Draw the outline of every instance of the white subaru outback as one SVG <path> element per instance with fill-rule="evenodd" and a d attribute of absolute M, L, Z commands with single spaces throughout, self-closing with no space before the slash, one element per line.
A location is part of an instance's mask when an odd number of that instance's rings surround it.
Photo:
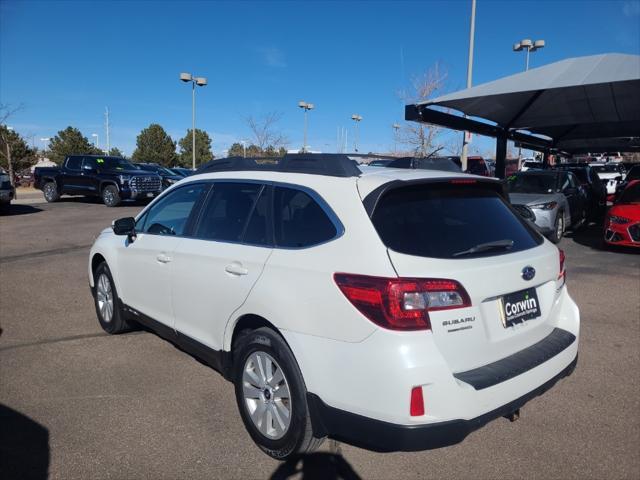
<path fill-rule="evenodd" d="M 345 155 L 302 155 L 267 161 L 233 158 L 213 161 L 170 188 L 134 218 L 119 219 L 100 234 L 90 252 L 89 275 L 99 323 L 109 333 L 122 333 L 137 324 L 144 325 L 211 365 L 234 383 L 239 412 L 251 437 L 264 452 L 278 459 L 313 450 L 326 436 L 374 451 L 417 451 L 455 444 L 496 417 L 516 418 L 522 405 L 574 371 L 578 355 L 579 311 L 565 287 L 564 255 L 512 209 L 500 180 L 446 172 L 385 169 L 363 172 Z"/>

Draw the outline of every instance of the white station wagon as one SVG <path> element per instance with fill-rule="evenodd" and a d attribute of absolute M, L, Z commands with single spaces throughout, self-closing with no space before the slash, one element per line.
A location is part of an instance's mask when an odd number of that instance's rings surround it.
<path fill-rule="evenodd" d="M 521 406 L 573 371 L 578 355 L 579 313 L 565 286 L 564 254 L 515 213 L 499 180 L 447 172 L 380 168 L 363 171 L 347 156 L 299 154 L 268 160 L 234 158 L 214 160 L 161 194 L 135 218 L 120 219 L 99 235 L 89 254 L 89 276 L 99 322 L 108 333 L 121 333 L 141 323 L 203 360 L 234 383 L 239 412 L 252 439 L 267 454 L 279 459 L 313 450 L 327 437 L 376 451 L 416 451 L 460 443 L 470 432 L 499 417 L 517 418 Z"/>

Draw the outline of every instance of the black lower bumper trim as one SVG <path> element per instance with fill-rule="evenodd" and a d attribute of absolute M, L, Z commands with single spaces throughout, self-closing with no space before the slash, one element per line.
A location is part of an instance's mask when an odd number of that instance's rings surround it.
<path fill-rule="evenodd" d="M 454 377 L 472 386 L 477 390 L 484 389 L 518 376 L 542 364 L 560 353 L 570 346 L 576 339 L 575 335 L 565 330 L 559 328 L 555 328 L 550 334 L 538 342 L 514 354 L 487 365 L 471 370 L 454 374 Z"/>
<path fill-rule="evenodd" d="M 482 427 L 493 420 L 513 413 L 530 400 L 546 392 L 559 380 L 571 374 L 575 368 L 578 359 L 577 355 L 574 360 L 557 375 L 534 390 L 511 402 L 483 415 L 470 420 L 455 420 L 425 425 L 400 425 L 373 419 L 328 406 L 316 394 L 307 393 L 310 413 L 315 435 L 319 437 L 326 436 L 362 448 L 379 452 L 406 451 L 417 451 L 433 449 L 453 445 L 460 442 L 473 431 Z"/>

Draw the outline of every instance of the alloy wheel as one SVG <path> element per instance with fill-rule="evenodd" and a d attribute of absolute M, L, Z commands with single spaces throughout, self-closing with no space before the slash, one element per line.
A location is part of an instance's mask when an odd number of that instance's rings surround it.
<path fill-rule="evenodd" d="M 109 278 L 105 273 L 102 273 L 98 279 L 96 287 L 96 296 L 98 304 L 98 309 L 102 318 L 105 323 L 110 323 L 113 316 L 114 309 L 113 292 Z"/>
<path fill-rule="evenodd" d="M 274 440 L 282 438 L 288 431 L 291 421 L 291 397 L 288 382 L 280 366 L 272 356 L 262 351 L 255 351 L 247 359 L 244 366 L 242 378 L 244 405 L 253 424 L 265 437 Z"/>

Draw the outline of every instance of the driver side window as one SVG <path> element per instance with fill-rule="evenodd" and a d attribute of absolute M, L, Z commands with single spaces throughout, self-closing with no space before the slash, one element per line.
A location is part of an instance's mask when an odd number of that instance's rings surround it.
<path fill-rule="evenodd" d="M 181 236 L 185 234 L 188 220 L 194 207 L 200 200 L 206 191 L 207 186 L 203 184 L 184 185 L 185 186 L 175 190 L 167 195 L 156 204 L 152 206 L 148 212 L 144 215 L 144 223 L 139 232 L 160 235 Z"/>

